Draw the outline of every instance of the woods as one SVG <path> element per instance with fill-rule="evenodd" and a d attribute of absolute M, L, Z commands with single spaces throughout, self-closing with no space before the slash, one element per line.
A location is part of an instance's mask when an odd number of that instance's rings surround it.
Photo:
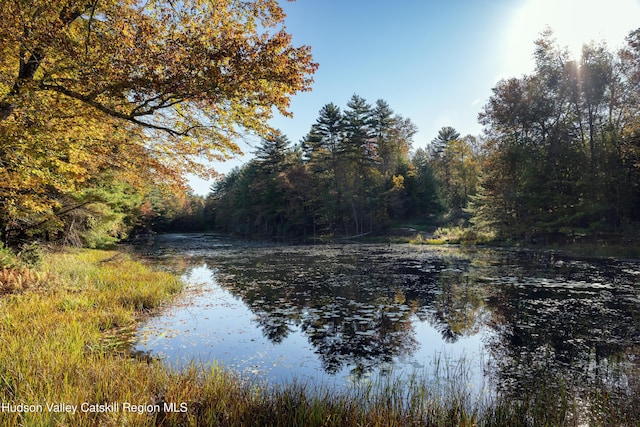
<path fill-rule="evenodd" d="M 475 223 L 493 227 L 500 235 L 529 239 L 542 235 L 627 231 L 636 230 L 640 216 L 640 159 L 638 125 L 639 32 L 629 34 L 627 49 L 612 54 L 604 45 L 592 44 L 584 46 L 581 58 L 571 59 L 566 51 L 555 45 L 552 33 L 546 33 L 535 45 L 536 70 L 532 75 L 501 81 L 493 90 L 493 95 L 479 117 L 487 130 L 486 159 L 483 169 L 482 190 L 474 202 Z"/>
<path fill-rule="evenodd" d="M 264 140 L 253 161 L 216 184 L 207 200 L 208 223 L 223 231 L 249 235 L 285 236 L 358 235 L 383 230 L 393 225 L 410 223 L 462 228 L 473 236 L 482 233 L 496 239 L 533 243 L 570 241 L 590 235 L 636 235 L 640 218 L 640 157 L 639 134 L 640 32 L 630 33 L 626 49 L 611 53 L 604 44 L 585 44 L 580 58 L 571 58 L 567 50 L 557 45 L 550 30 L 535 43 L 536 70 L 530 75 L 499 81 L 479 117 L 485 131 L 481 137 L 461 136 L 455 128 L 444 127 L 425 149 L 411 150 L 416 129 L 411 121 L 395 114 L 383 99 L 372 105 L 354 94 L 343 111 L 333 103 L 324 106 L 306 138 L 296 146 L 288 148 L 286 137 L 278 134 Z"/>
<path fill-rule="evenodd" d="M 285 136 L 277 132 L 264 139 L 255 154 L 255 159 L 242 168 L 234 171 L 214 186 L 207 202 L 208 214 L 217 228 L 225 231 L 249 235 L 316 237 L 324 235 L 358 235 L 381 230 L 394 220 L 433 216 L 439 208 L 432 179 L 426 176 L 429 172 L 428 165 L 418 170 L 408 158 L 416 129 L 412 121 L 396 114 L 384 100 L 378 100 L 373 106 L 360 96 L 353 94 L 344 111 L 332 103 L 324 105 L 305 139 L 293 147 Z M 414 200 L 419 192 L 424 196 L 421 200 Z"/>
<path fill-rule="evenodd" d="M 396 113 L 384 99 L 371 103 L 355 93 L 342 107 L 330 102 L 322 107 L 304 139 L 294 143 L 268 123 L 275 111 L 288 116 L 290 96 L 310 89 L 316 67 L 308 46 L 295 47 L 284 27 L 284 14 L 275 0 L 235 1 L 137 2 L 132 0 L 31 2 L 13 0 L 2 3 L 0 79 L 0 231 L 4 244 L 14 247 L 39 239 L 81 246 L 100 246 L 127 237 L 133 231 L 178 231 L 213 230 L 254 237 L 288 237 L 357 236 L 383 232 L 394 226 L 449 227 L 483 238 L 530 242 L 566 241 L 592 234 L 637 233 L 640 216 L 640 147 L 639 138 L 640 31 L 630 33 L 624 50 L 612 51 L 604 44 L 586 44 L 579 58 L 573 58 L 547 30 L 535 44 L 535 69 L 531 74 L 499 81 L 479 116 L 484 134 L 463 136 L 453 127 L 443 127 L 428 145 L 414 139 L 418 129 L 411 119 Z M 252 160 L 217 180 L 206 199 L 186 192 L 185 173 L 215 177 L 205 161 L 228 158 L 240 152 L 238 140 L 248 132 L 262 137 Z"/>

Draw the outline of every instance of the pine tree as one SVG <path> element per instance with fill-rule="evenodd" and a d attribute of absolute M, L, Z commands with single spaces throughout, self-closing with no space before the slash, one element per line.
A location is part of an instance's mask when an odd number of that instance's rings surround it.
<path fill-rule="evenodd" d="M 255 160 L 259 167 L 259 169 L 269 175 L 274 173 L 281 172 L 285 167 L 285 160 L 287 156 L 287 152 L 289 148 L 290 142 L 287 137 L 278 130 L 276 130 L 263 139 L 261 144 L 255 152 Z"/>

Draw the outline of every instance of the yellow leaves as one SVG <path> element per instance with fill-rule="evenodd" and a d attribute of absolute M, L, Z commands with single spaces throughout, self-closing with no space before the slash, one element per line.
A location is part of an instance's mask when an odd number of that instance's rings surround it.
<path fill-rule="evenodd" d="M 138 186 L 150 182 L 169 181 L 180 184 L 186 171 L 206 175 L 210 172 L 199 163 L 200 159 L 225 158 L 240 151 L 234 140 L 243 130 L 265 135 L 271 130 L 267 122 L 276 110 L 289 115 L 289 97 L 298 91 L 309 90 L 317 64 L 313 63 L 309 48 L 292 46 L 290 36 L 283 29 L 284 15 L 276 0 L 185 0 L 178 2 L 126 0 L 102 0 L 98 2 L 60 0 L 0 1 L 0 103 L 9 102 L 15 107 L 7 118 L 0 116 L 1 155 L 5 185 L 0 190 L 0 199 L 17 207 L 11 212 L 0 207 L 0 223 L 10 216 L 51 209 L 57 194 L 77 191 L 108 170 L 114 170 L 119 177 Z M 33 73 L 20 73 L 25 57 L 33 58 Z"/>
<path fill-rule="evenodd" d="M 393 187 L 396 190 L 401 190 L 405 188 L 404 183 L 405 179 L 403 175 L 395 175 L 392 177 Z"/>

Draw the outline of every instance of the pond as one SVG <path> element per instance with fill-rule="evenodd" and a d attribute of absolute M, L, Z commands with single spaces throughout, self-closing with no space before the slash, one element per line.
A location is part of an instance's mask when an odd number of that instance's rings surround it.
<path fill-rule="evenodd" d="M 418 246 L 412 245 L 346 244 L 302 246 L 251 243 L 208 234 L 158 235 L 152 244 L 136 248 L 153 262 L 180 274 L 189 285 L 176 301 L 141 326 L 136 350 L 152 354 L 175 366 L 216 363 L 251 377 L 278 384 L 295 381 L 339 388 L 390 376 L 407 378 L 415 374 L 432 378 L 456 377 L 474 394 L 493 389 L 520 391 L 542 377 L 554 377 L 573 384 L 588 384 L 595 379 L 623 383 L 629 367 L 640 366 L 640 261 L 578 258 L 549 251 Z"/>

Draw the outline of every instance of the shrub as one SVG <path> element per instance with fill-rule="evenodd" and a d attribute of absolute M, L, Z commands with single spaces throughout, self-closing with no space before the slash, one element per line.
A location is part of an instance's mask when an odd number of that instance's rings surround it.
<path fill-rule="evenodd" d="M 27 266 L 31 267 L 35 267 L 39 266 L 42 262 L 44 257 L 44 253 L 41 245 L 37 242 L 31 242 L 23 245 L 18 255 L 20 261 Z"/>
<path fill-rule="evenodd" d="M 14 268 L 18 267 L 20 263 L 14 252 L 11 249 L 7 248 L 0 242 L 0 268 Z"/>

